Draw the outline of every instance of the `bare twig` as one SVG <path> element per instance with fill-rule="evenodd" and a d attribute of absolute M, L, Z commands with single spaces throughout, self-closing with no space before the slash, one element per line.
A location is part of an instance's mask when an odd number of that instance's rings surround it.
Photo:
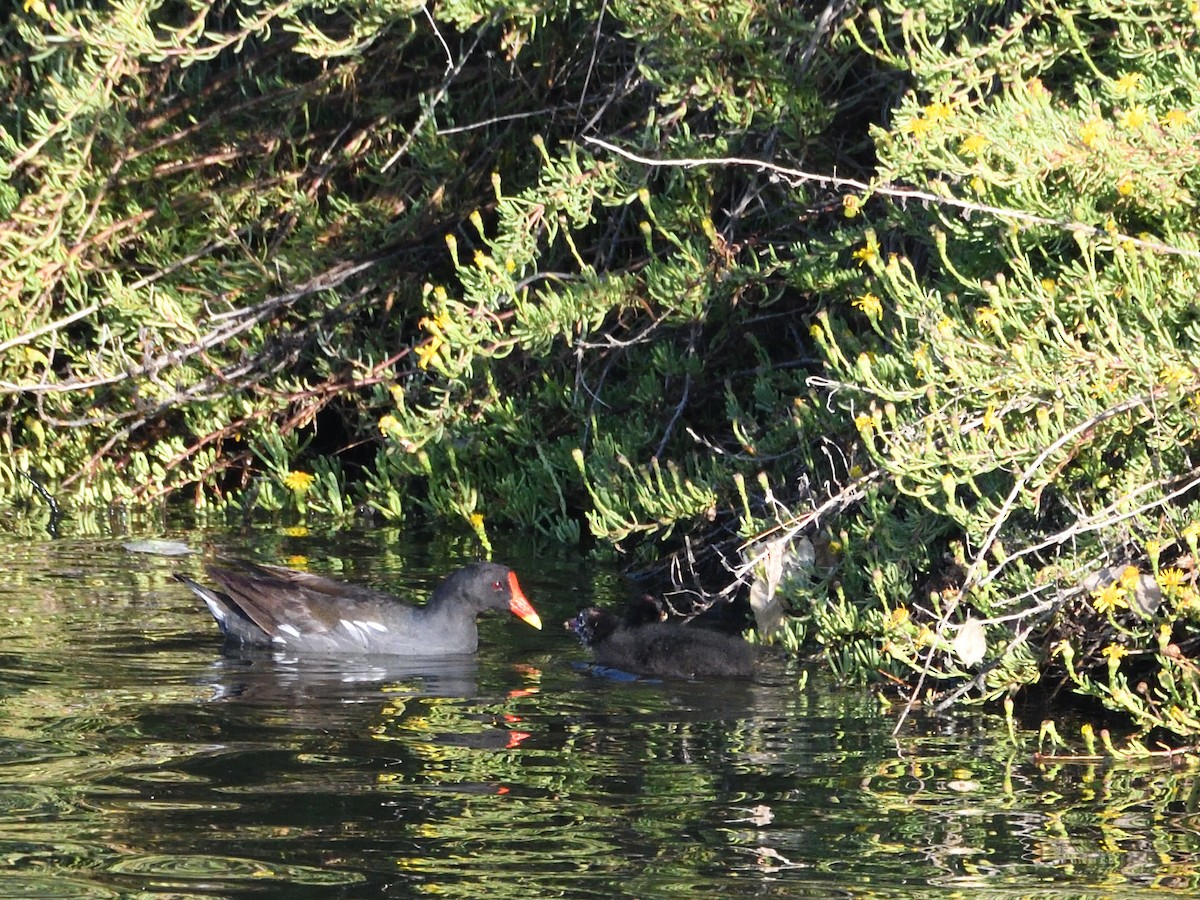
<path fill-rule="evenodd" d="M 950 195 L 880 183 L 867 183 L 859 180 L 819 174 L 783 166 L 764 160 L 735 157 L 657 159 L 643 156 L 596 137 L 584 136 L 582 140 L 636 163 L 659 168 L 745 167 L 762 171 L 796 184 L 811 183 L 828 189 L 873 194 L 905 201 L 917 201 L 964 211 L 993 215 L 1000 218 L 1028 224 L 1054 226 L 1073 233 L 1081 233 L 1119 243 L 1126 243 L 1159 253 L 1200 259 L 1200 252 L 1122 233 L 1111 233 L 1102 228 L 1075 221 L 1051 218 L 1019 210 L 962 200 Z"/>
<path fill-rule="evenodd" d="M 243 309 L 233 323 L 213 330 L 196 341 L 153 358 L 141 366 L 112 375 L 88 379 L 75 379 L 54 383 L 23 383 L 0 382 L 0 394 L 48 394 L 78 391 L 119 383 L 136 377 L 153 377 L 165 369 L 197 354 L 224 343 L 255 326 L 303 297 L 336 287 L 355 275 L 372 268 L 378 260 L 368 260 L 364 262 L 347 263 L 325 272 L 294 290 L 269 298 L 254 306 Z"/>
<path fill-rule="evenodd" d="M 99 309 L 99 303 L 94 303 L 61 319 L 46 324 L 34 330 L 10 339 L 0 344 L 0 352 L 28 343 L 37 338 L 49 333 L 56 331 L 90 315 Z"/>
<path fill-rule="evenodd" d="M 489 29 L 480 27 L 477 31 L 474 39 L 458 63 L 448 70 L 442 83 L 425 110 L 420 115 L 401 146 L 383 165 L 379 171 L 385 172 L 407 153 L 408 149 L 426 123 L 432 116 L 454 81 L 465 67 L 466 63 Z"/>

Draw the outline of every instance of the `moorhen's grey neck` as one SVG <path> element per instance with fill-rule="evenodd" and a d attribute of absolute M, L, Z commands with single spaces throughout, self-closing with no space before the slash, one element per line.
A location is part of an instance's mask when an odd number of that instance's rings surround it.
<path fill-rule="evenodd" d="M 564 628 L 575 633 L 584 645 L 590 647 L 595 660 L 599 665 L 642 676 L 686 678 L 713 676 L 745 677 L 753 673 L 756 656 L 755 648 L 740 638 L 702 628 L 690 627 L 678 622 L 653 622 L 641 625 L 627 625 L 611 612 L 593 607 L 582 610 L 575 618 L 564 621 Z"/>
<path fill-rule="evenodd" d="M 227 565 L 209 566 L 206 570 L 220 588 L 209 588 L 181 575 L 175 576 L 205 602 L 227 639 L 243 644 L 310 653 L 434 656 L 475 653 L 478 643 L 477 616 L 488 610 L 507 610 L 539 630 L 542 622 L 522 592 L 515 573 L 503 565 L 483 562 L 472 564 L 448 576 L 424 606 L 414 606 L 384 592 L 290 569 L 231 559 Z"/>

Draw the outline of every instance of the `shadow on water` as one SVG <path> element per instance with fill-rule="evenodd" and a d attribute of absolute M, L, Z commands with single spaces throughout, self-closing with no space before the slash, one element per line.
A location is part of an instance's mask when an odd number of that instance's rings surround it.
<path fill-rule="evenodd" d="M 223 651 L 213 621 L 171 574 L 200 571 L 197 560 L 130 557 L 113 541 L 61 540 L 52 543 L 0 542 L 0 607 L 5 637 L 0 653 L 0 897 L 409 897 L 413 896 L 506 897 L 915 897 L 938 891 L 994 897 L 1132 896 L 1152 887 L 1158 894 L 1194 896 L 1200 864 L 1200 820 L 1195 773 L 1129 765 L 1040 768 L 986 715 L 912 721 L 898 740 L 890 736 L 896 714 L 868 690 L 837 688 L 815 670 L 805 682 L 795 664 L 770 656 L 750 681 L 621 681 L 596 673 L 572 637 L 552 627 L 541 633 L 500 617 L 482 621 L 480 654 L 463 660 L 298 659 L 279 654 Z M 281 560 L 303 554 L 314 569 L 420 596 L 471 552 L 451 542 L 414 547 L 368 534 L 315 537 L 206 533 L 190 541 Z M 557 550 L 516 545 L 504 549 L 545 622 L 560 621 L 584 605 L 620 603 L 625 589 L 614 572 Z"/>

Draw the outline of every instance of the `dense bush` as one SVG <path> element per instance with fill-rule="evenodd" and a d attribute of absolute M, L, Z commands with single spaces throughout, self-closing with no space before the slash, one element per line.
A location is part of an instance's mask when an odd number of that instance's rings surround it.
<path fill-rule="evenodd" d="M 516 525 L 645 561 L 666 561 L 700 603 L 750 588 L 763 625 L 783 600 L 782 643 L 797 650 L 817 648 L 847 677 L 885 676 L 916 699 L 1001 698 L 1028 686 L 1065 684 L 1128 715 L 1140 730 L 1200 735 L 1196 627 L 1197 342 L 1198 14 L 1186 3 L 874 6 L 675 0 L 636 3 L 346 2 L 29 3 L 3 25 L 0 196 L 2 441 L 0 489 L 11 503 L 39 503 L 27 473 L 79 508 L 183 498 L 202 508 L 462 517 L 486 543 L 489 529 Z"/>

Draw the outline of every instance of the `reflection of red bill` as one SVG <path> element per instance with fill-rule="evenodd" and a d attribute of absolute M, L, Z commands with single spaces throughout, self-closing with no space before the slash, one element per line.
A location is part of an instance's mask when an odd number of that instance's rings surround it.
<path fill-rule="evenodd" d="M 506 749 L 512 749 L 516 747 L 525 740 L 532 736 L 530 733 L 515 731 L 509 731 L 509 739 L 506 745 Z"/>
<path fill-rule="evenodd" d="M 510 609 L 512 613 L 532 626 L 540 630 L 542 627 L 540 618 L 522 591 L 515 573 L 510 571 L 508 575 L 508 580 L 511 594 Z"/>

